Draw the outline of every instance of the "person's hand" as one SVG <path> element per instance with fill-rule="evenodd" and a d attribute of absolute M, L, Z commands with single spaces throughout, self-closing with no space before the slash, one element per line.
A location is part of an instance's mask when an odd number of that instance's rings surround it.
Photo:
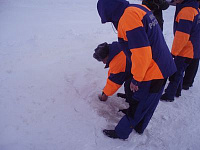
<path fill-rule="evenodd" d="M 131 81 L 130 86 L 131 91 L 135 92 L 138 91 L 139 87 L 138 89 L 138 86 L 134 85 Z"/>
<path fill-rule="evenodd" d="M 102 101 L 107 101 L 108 97 L 108 96 L 103 93 L 102 95 L 98 95 L 99 100 Z"/>

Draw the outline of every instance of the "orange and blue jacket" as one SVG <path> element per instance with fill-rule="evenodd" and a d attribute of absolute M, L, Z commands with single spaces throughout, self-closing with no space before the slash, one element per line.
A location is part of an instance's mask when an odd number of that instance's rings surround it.
<path fill-rule="evenodd" d="M 172 75 L 176 71 L 176 67 L 170 52 L 165 41 L 161 30 L 155 17 L 152 13 L 146 6 L 142 5 L 134 4 L 130 4 L 125 0 L 98 0 L 97 6 L 98 12 L 101 18 L 102 23 L 112 22 L 118 31 L 118 39 L 121 48 L 125 53 L 127 58 L 132 64 L 131 68 L 131 72 L 133 76 L 132 83 L 136 85 L 144 81 L 149 81 L 157 79 L 164 79 Z"/>
<path fill-rule="evenodd" d="M 104 93 L 108 96 L 110 96 L 114 94 L 128 78 L 130 78 L 131 75 L 130 70 L 131 66 L 124 53 L 120 48 L 118 42 L 114 42 L 111 44 L 109 44 L 109 53 L 108 60 L 106 64 L 105 68 L 109 68 L 107 82 L 103 90 Z"/>
<path fill-rule="evenodd" d="M 174 38 L 171 53 L 175 56 L 180 56 L 190 58 L 200 58 L 200 24 L 199 5 L 197 1 L 195 0 L 186 0 L 180 4 L 177 4 L 176 8 L 174 24 Z"/>

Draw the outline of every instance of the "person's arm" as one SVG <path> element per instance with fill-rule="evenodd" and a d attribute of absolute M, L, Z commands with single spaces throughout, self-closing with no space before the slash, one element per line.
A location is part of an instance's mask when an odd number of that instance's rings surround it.
<path fill-rule="evenodd" d="M 142 11 L 140 12 L 136 12 L 141 10 L 134 10 L 136 11 L 134 14 L 133 9 L 129 10 L 131 11 L 128 10 L 125 12 L 123 18 L 120 19 L 119 27 L 118 30 L 118 34 L 119 38 L 123 38 L 123 40 L 128 42 L 128 48 L 131 53 L 131 61 L 132 63 L 131 72 L 133 76 L 132 83 L 137 86 L 138 86 L 140 82 L 142 82 L 144 78 L 148 68 L 151 63 L 152 59 L 152 54 L 150 44 L 141 20 L 144 17 L 141 15 L 144 15 Z"/>
<path fill-rule="evenodd" d="M 188 42 L 190 37 L 190 33 L 191 31 L 194 18 L 194 9 L 189 7 L 190 8 L 183 8 L 179 13 L 176 18 L 177 27 L 176 30 L 174 38 L 172 47 L 172 51 L 171 51 L 174 56 L 177 56 L 185 46 Z"/>
<path fill-rule="evenodd" d="M 126 67 L 126 57 L 122 50 L 118 55 L 117 54 L 111 62 L 110 61 L 109 69 L 110 67 L 108 74 L 107 82 L 103 90 L 103 92 L 101 96 L 99 96 L 99 99 L 103 101 L 105 101 L 107 100 L 106 95 L 107 97 L 112 95 L 121 87 L 124 82 L 126 78 L 126 71 L 125 73 Z M 103 100 L 104 99 L 106 100 Z"/>

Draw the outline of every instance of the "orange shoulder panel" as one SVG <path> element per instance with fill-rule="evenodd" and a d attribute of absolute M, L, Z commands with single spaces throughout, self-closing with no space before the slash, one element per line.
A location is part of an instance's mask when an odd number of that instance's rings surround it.
<path fill-rule="evenodd" d="M 123 51 L 120 52 L 120 53 L 115 56 L 112 60 L 109 65 L 110 71 L 110 73 L 112 73 L 116 74 L 120 72 L 125 72 L 126 66 L 126 57 Z"/>
<path fill-rule="evenodd" d="M 178 14 L 176 18 L 176 20 L 178 23 L 180 19 L 186 20 L 193 21 L 195 16 L 198 14 L 198 11 L 195 9 L 191 7 L 186 7 L 182 9 Z"/>
<path fill-rule="evenodd" d="M 136 7 L 128 7 L 127 9 L 126 7 L 124 14 L 122 16 L 119 21 L 118 28 L 118 36 L 119 38 L 123 38 L 126 42 L 127 41 L 126 32 L 142 26 L 143 28 L 143 24 L 141 20 L 142 20 L 146 13 L 146 12 Z"/>

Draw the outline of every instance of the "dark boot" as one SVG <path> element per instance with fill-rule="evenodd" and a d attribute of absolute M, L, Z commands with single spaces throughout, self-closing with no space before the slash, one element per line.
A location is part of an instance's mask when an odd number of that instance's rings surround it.
<path fill-rule="evenodd" d="M 190 90 L 189 89 L 190 86 L 186 85 L 182 85 L 182 89 L 186 90 Z"/>
<path fill-rule="evenodd" d="M 128 109 L 121 109 L 117 112 L 121 112 L 125 114 L 126 115 L 128 115 Z"/>
<path fill-rule="evenodd" d="M 140 135 L 144 134 L 143 133 L 143 132 L 135 129 L 136 133 L 138 133 Z"/>
<path fill-rule="evenodd" d="M 177 96 L 177 98 L 181 96 L 181 95 L 182 94 L 177 92 L 175 96 L 176 98 Z"/>
<path fill-rule="evenodd" d="M 126 94 L 121 93 L 117 93 L 117 97 L 118 97 L 126 99 Z"/>
<path fill-rule="evenodd" d="M 120 139 L 116 133 L 115 130 L 110 130 L 104 129 L 103 131 L 104 135 L 106 135 L 108 137 L 115 139 Z"/>
<path fill-rule="evenodd" d="M 162 95 L 160 99 L 161 101 L 172 102 L 174 101 L 174 97 L 173 99 L 167 97 L 167 94 L 166 93 Z"/>
<path fill-rule="evenodd" d="M 136 126 L 134 129 L 139 135 L 142 135 L 144 131 L 142 128 L 144 121 L 144 119 L 142 119 Z"/>

